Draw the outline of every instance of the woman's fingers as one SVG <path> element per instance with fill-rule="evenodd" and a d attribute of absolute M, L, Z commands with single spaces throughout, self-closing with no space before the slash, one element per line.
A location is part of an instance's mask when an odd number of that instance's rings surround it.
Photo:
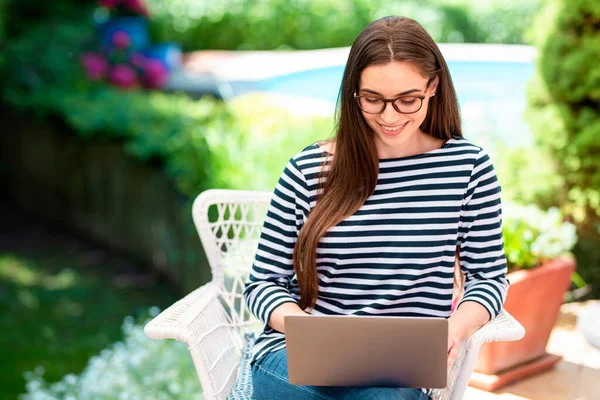
<path fill-rule="evenodd" d="M 448 363 L 447 365 L 449 369 L 454 362 L 458 354 L 458 345 L 457 343 L 453 343 L 450 348 L 448 352 Z"/>

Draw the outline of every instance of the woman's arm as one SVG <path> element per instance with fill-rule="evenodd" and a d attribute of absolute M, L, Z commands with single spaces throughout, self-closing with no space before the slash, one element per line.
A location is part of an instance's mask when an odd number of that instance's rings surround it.
<path fill-rule="evenodd" d="M 284 332 L 283 317 L 289 314 L 302 312 L 290 292 L 291 284 L 294 274 L 293 261 L 292 257 L 297 237 L 309 208 L 309 202 L 307 185 L 304 176 L 292 158 L 285 168 L 277 184 L 272 197 L 261 233 L 255 258 L 249 278 L 244 291 L 244 297 L 252 313 L 265 324 L 278 331 Z"/>
<path fill-rule="evenodd" d="M 465 302 L 476 302 L 487 311 L 489 320 L 496 316 L 502 308 L 508 291 L 509 283 L 506 277 L 507 268 L 502 229 L 501 189 L 490 158 L 482 149 L 477 156 L 463 203 L 458 234 L 458 243 L 460 267 L 465 277 L 465 292 L 457 308 L 460 309 Z"/>
<path fill-rule="evenodd" d="M 458 241 L 460 267 L 465 276 L 465 292 L 455 312 L 449 319 L 449 365 L 453 362 L 458 351 L 458 345 L 500 312 L 505 300 L 509 285 L 506 275 L 507 269 L 502 230 L 501 189 L 490 158 L 482 149 L 477 156 L 463 203 L 461 214 Z"/>

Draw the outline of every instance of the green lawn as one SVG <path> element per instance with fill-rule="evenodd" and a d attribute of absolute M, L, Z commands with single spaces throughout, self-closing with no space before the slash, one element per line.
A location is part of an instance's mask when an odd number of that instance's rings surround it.
<path fill-rule="evenodd" d="M 47 381 L 58 380 L 67 373 L 80 373 L 89 358 L 111 343 L 121 339 L 120 327 L 126 315 L 143 316 L 152 305 L 163 309 L 177 299 L 176 293 L 130 259 L 104 251 L 75 237 L 33 222 L 8 210 L 0 204 L 0 327 L 0 381 L 2 385 L 0 398 L 13 399 L 25 391 L 24 372 L 42 365 Z"/>

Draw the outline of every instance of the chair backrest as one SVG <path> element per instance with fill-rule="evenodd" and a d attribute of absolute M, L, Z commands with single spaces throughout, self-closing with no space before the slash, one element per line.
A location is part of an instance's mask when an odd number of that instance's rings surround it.
<path fill-rule="evenodd" d="M 195 199 L 192 210 L 194 222 L 200 237 L 205 253 L 210 265 L 212 274 L 212 282 L 217 284 L 220 288 L 220 296 L 223 304 L 231 319 L 231 326 L 238 329 L 240 334 L 252 331 L 256 332 L 260 327 L 259 323 L 248 309 L 242 295 L 255 255 L 265 216 L 273 193 L 267 192 L 215 189 L 211 189 L 203 192 Z"/>

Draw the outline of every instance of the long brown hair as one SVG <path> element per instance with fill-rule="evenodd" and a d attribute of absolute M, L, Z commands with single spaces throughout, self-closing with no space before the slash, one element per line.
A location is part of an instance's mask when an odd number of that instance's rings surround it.
<path fill-rule="evenodd" d="M 365 121 L 353 97 L 358 88 L 362 71 L 370 65 L 385 64 L 395 61 L 411 62 L 431 83 L 437 75 L 439 80 L 436 96 L 430 98 L 427 114 L 420 128 L 425 133 L 445 141 L 454 136 L 462 136 L 458 103 L 447 65 L 437 45 L 420 24 L 410 18 L 391 16 L 374 21 L 359 34 L 352 45 L 344 72 L 338 100 L 336 118 L 335 153 L 328 171 L 322 168 L 319 180 L 317 201 L 299 234 L 293 253 L 293 261 L 301 296 L 300 305 L 301 309 L 314 308 L 318 293 L 318 279 L 316 263 L 318 243 L 328 230 L 356 212 L 375 190 L 379 172 L 379 162 L 372 131 Z"/>

